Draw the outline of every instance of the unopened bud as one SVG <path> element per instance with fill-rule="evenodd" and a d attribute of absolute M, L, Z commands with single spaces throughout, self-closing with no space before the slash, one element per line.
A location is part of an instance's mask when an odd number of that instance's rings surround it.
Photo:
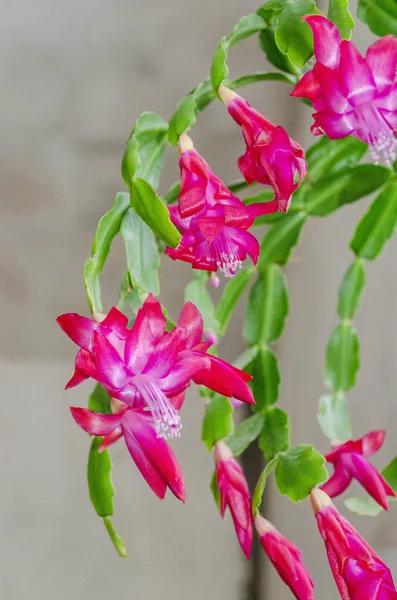
<path fill-rule="evenodd" d="M 223 103 L 227 106 L 231 103 L 234 99 L 240 97 L 236 93 L 229 88 L 223 85 L 221 85 L 218 89 L 218 93 Z"/>
<path fill-rule="evenodd" d="M 219 286 L 220 280 L 218 276 L 217 276 L 215 272 L 211 272 L 211 274 L 209 280 L 211 286 L 215 288 L 218 288 Z"/>
<path fill-rule="evenodd" d="M 193 141 L 191 139 L 186 133 L 184 133 L 179 137 L 178 142 L 179 155 L 180 154 L 184 152 L 186 152 L 194 149 Z"/>
<path fill-rule="evenodd" d="M 218 441 L 215 445 L 214 450 L 214 460 L 215 464 L 219 462 L 233 457 L 232 451 L 231 450 L 227 445 L 226 443 L 222 441 Z"/>
<path fill-rule="evenodd" d="M 332 505 L 332 502 L 329 496 L 325 492 L 318 488 L 314 488 L 310 494 L 310 499 L 313 511 L 315 515 L 321 510 L 326 507 Z"/>

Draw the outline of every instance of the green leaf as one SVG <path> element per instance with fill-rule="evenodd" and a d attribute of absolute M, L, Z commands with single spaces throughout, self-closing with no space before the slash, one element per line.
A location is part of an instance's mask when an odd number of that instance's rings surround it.
<path fill-rule="evenodd" d="M 99 437 L 95 437 L 91 444 L 88 460 L 87 475 L 90 498 L 98 516 L 105 517 L 113 515 L 113 498 L 115 494 L 115 490 L 111 476 L 112 463 L 109 451 L 106 450 L 101 453 L 97 452 L 103 438 Z"/>
<path fill-rule="evenodd" d="M 190 127 L 194 125 L 196 121 L 196 103 L 193 95 L 188 95 L 180 101 L 176 109 L 169 122 L 168 137 L 170 144 L 177 145 L 179 136 L 183 133 Z"/>
<path fill-rule="evenodd" d="M 229 70 L 227 64 L 228 51 L 229 47 L 226 37 L 223 37 L 220 41 L 215 52 L 212 63 L 210 73 L 211 77 L 211 81 L 213 88 L 216 93 L 219 87 L 229 75 Z"/>
<path fill-rule="evenodd" d="M 306 215 L 302 211 L 295 214 L 287 215 L 280 221 L 275 224 L 265 235 L 261 244 L 261 251 L 257 267 L 260 272 L 270 263 L 276 263 L 282 266 L 287 263 L 293 248 L 297 245 L 302 227 L 306 219 Z"/>
<path fill-rule="evenodd" d="M 242 17 L 230 33 L 227 38 L 228 43 L 229 47 L 233 46 L 244 39 L 266 28 L 266 24 L 261 17 L 256 14 L 249 14 Z"/>
<path fill-rule="evenodd" d="M 295 85 L 298 82 L 296 77 L 286 73 L 274 72 L 267 72 L 261 72 L 251 73 L 247 74 L 228 82 L 228 87 L 234 90 L 243 87 L 250 84 L 255 83 L 266 81 L 275 81 L 287 83 Z"/>
<path fill-rule="evenodd" d="M 367 153 L 367 145 L 362 141 L 350 136 L 337 140 L 331 140 L 325 136 L 316 143 L 312 145 L 306 153 L 306 157 L 309 169 L 309 174 L 305 181 L 314 181 L 322 177 L 324 173 L 330 174 L 341 170 L 359 161 Z"/>
<path fill-rule="evenodd" d="M 360 20 L 367 24 L 372 32 L 379 36 L 390 34 L 397 36 L 397 9 L 396 0 L 359 0 L 357 14 Z"/>
<path fill-rule="evenodd" d="M 129 205 L 129 197 L 127 193 L 119 192 L 116 195 L 114 205 L 109 211 L 102 216 L 98 224 L 95 234 L 92 247 L 92 257 L 96 264 L 97 273 L 99 274 L 102 270 L 109 252 L 111 243 L 119 231 L 122 219 Z"/>
<path fill-rule="evenodd" d="M 83 269 L 83 276 L 86 293 L 91 312 L 102 312 L 103 308 L 101 300 L 101 296 L 99 278 L 98 274 L 97 265 L 93 258 L 88 258 L 85 262 Z"/>
<path fill-rule="evenodd" d="M 252 345 L 256 344 L 263 345 L 269 344 L 277 340 L 280 336 L 282 332 L 288 312 L 288 298 L 284 274 L 277 265 L 268 265 L 262 272 L 251 289 L 249 297 L 243 335 L 248 344 Z"/>
<path fill-rule="evenodd" d="M 325 383 L 327 388 L 335 392 L 342 391 L 348 391 L 355 385 L 357 373 L 360 365 L 359 348 L 359 342 L 357 334 L 352 324 L 347 321 L 343 321 L 336 328 L 332 334 L 327 346 L 326 355 L 325 378 Z"/>
<path fill-rule="evenodd" d="M 124 182 L 129 189 L 131 180 L 139 169 L 141 165 L 141 161 L 139 153 L 139 147 L 138 142 L 132 132 L 126 144 L 126 146 L 123 155 L 121 165 L 121 172 Z"/>
<path fill-rule="evenodd" d="M 169 204 L 175 203 L 178 199 L 180 192 L 180 181 L 175 181 L 170 187 L 166 193 L 162 198 L 163 202 L 168 205 Z"/>
<path fill-rule="evenodd" d="M 211 102 L 217 97 L 212 87 L 211 79 L 207 77 L 207 79 L 201 82 L 192 92 L 194 99 L 196 103 L 196 111 L 198 112 L 204 110 L 208 105 Z"/>
<path fill-rule="evenodd" d="M 128 272 L 132 286 L 146 292 L 151 292 L 155 295 L 159 295 L 160 289 L 158 274 L 158 270 L 160 266 L 160 258 L 155 238 L 152 231 L 136 212 L 130 207 L 125 214 L 122 222 L 120 232 L 124 242 L 126 254 Z"/>
<path fill-rule="evenodd" d="M 112 414 L 110 403 L 110 395 L 100 384 L 96 384 L 93 391 L 89 397 L 88 402 L 88 409 L 97 412 L 104 414 Z"/>
<path fill-rule="evenodd" d="M 268 0 L 262 5 L 261 5 L 257 11 L 257 13 L 268 25 L 272 25 L 274 21 L 281 12 L 285 6 L 288 0 Z"/>
<path fill-rule="evenodd" d="M 287 0 L 282 10 L 278 16 L 275 32 L 275 40 L 278 47 L 283 54 L 287 55 L 290 61 L 298 67 L 303 68 L 313 53 L 313 36 L 307 23 L 302 22 L 302 16 L 310 14 L 323 14 L 317 8 L 314 0 Z"/>
<path fill-rule="evenodd" d="M 172 224 L 168 210 L 149 183 L 140 178 L 136 178 L 131 181 L 130 196 L 131 205 L 135 211 L 151 229 L 155 235 L 165 242 L 170 247 L 175 248 L 179 243 L 181 237 L 176 227 Z"/>
<path fill-rule="evenodd" d="M 217 395 L 211 399 L 210 403 L 206 410 L 203 421 L 202 432 L 202 440 L 205 444 L 208 450 L 211 451 L 216 442 L 226 437 L 232 433 L 234 428 L 232 414 L 233 410 L 229 399 L 221 395 Z"/>
<path fill-rule="evenodd" d="M 108 517 L 104 517 L 104 522 L 106 529 L 113 544 L 116 550 L 121 557 L 127 557 L 127 551 L 123 539 L 117 534 L 111 521 Z"/>
<path fill-rule="evenodd" d="M 382 474 L 394 491 L 397 493 L 397 458 L 396 456 L 386 468 L 382 470 Z"/>
<path fill-rule="evenodd" d="M 347 271 L 341 286 L 339 290 L 338 313 L 342 319 L 352 319 L 360 302 L 361 296 L 365 283 L 365 270 L 363 262 L 359 257 L 352 264 Z"/>
<path fill-rule="evenodd" d="M 279 69 L 295 75 L 298 71 L 291 61 L 289 60 L 287 56 L 280 51 L 275 41 L 275 32 L 269 28 L 259 33 L 259 47 L 266 55 L 269 62 Z"/>
<path fill-rule="evenodd" d="M 314 182 L 310 188 L 306 191 L 305 196 L 306 204 L 308 213 L 313 216 L 326 216 L 345 204 L 352 203 L 370 194 L 384 184 L 392 175 L 391 170 L 383 166 L 368 164 L 354 166 L 331 175 L 327 175 Z"/>
<path fill-rule="evenodd" d="M 221 507 L 221 501 L 219 487 L 218 489 L 216 478 L 216 473 L 214 470 L 211 480 L 210 485 L 210 489 L 214 498 L 214 500 L 218 508 L 218 509 L 220 513 Z"/>
<path fill-rule="evenodd" d="M 273 460 L 268 463 L 260 476 L 254 491 L 252 498 L 252 514 L 254 518 L 257 515 L 261 504 L 268 476 L 269 476 L 271 472 L 276 466 L 278 459 L 276 456 Z"/>
<path fill-rule="evenodd" d="M 372 498 L 368 496 L 362 497 L 356 496 L 348 498 L 344 501 L 345 506 L 352 512 L 359 515 L 364 516 L 371 516 L 375 517 L 383 511 L 383 508 Z"/>
<path fill-rule="evenodd" d="M 226 441 L 234 456 L 238 456 L 242 454 L 255 439 L 257 439 L 262 429 L 264 421 L 264 414 L 258 413 L 251 416 L 246 419 L 237 427 L 232 435 Z"/>
<path fill-rule="evenodd" d="M 246 369 L 253 360 L 257 354 L 259 350 L 259 346 L 250 347 L 240 355 L 239 355 L 237 359 L 233 361 L 233 366 L 240 369 Z"/>
<path fill-rule="evenodd" d="M 165 149 L 167 141 L 168 124 L 161 116 L 154 112 L 143 112 L 137 120 L 133 130 L 133 135 L 137 141 L 140 159 L 140 167 L 133 175 L 146 180 L 154 189 L 158 188 L 160 175 L 163 164 Z"/>
<path fill-rule="evenodd" d="M 351 37 L 352 30 L 354 29 L 355 23 L 353 18 L 349 10 L 349 0 L 329 0 L 329 4 L 328 13 L 327 17 L 337 26 L 340 32 L 342 38 L 349 40 Z"/>
<path fill-rule="evenodd" d="M 356 255 L 369 260 L 373 260 L 378 256 L 393 233 L 397 223 L 397 179 L 393 179 L 374 201 L 367 212 L 357 226 L 353 239 L 350 244 L 351 249 L 354 251 Z"/>
<path fill-rule="evenodd" d="M 325 458 L 310 445 L 299 445 L 290 448 L 285 452 L 279 454 L 275 474 L 277 486 L 282 495 L 287 495 L 292 501 L 297 502 L 306 498 L 314 487 L 326 481 L 328 477 L 328 473 L 324 466 Z"/>
<path fill-rule="evenodd" d="M 324 395 L 320 397 L 317 415 L 319 424 L 325 436 L 332 441 L 338 441 L 344 442 L 352 439 L 352 433 L 347 402 L 345 396 L 341 393 L 336 393 L 332 395 Z"/>
<path fill-rule="evenodd" d="M 259 446 L 264 454 L 267 461 L 271 460 L 280 452 L 286 451 L 290 446 L 290 423 L 288 414 L 282 409 L 276 407 L 268 409 L 265 413 L 265 418 L 262 430 L 259 436 Z"/>
<path fill-rule="evenodd" d="M 204 327 L 218 333 L 219 331 L 219 325 L 215 313 L 215 307 L 207 289 L 204 281 L 197 279 L 193 279 L 186 287 L 184 296 L 185 302 L 189 301 L 196 305 L 202 315 L 204 322 Z"/>
<path fill-rule="evenodd" d="M 246 287 L 254 271 L 253 267 L 240 270 L 225 286 L 223 292 L 215 312 L 215 317 L 219 324 L 219 328 L 220 336 L 224 334 L 226 330 L 234 309 Z"/>
<path fill-rule="evenodd" d="M 278 399 L 280 382 L 281 380 L 276 357 L 272 351 L 266 347 L 259 347 L 253 359 L 248 366 L 248 371 L 253 378 L 250 383 L 256 403 L 252 408 L 256 411 L 261 411 L 275 403 Z"/>

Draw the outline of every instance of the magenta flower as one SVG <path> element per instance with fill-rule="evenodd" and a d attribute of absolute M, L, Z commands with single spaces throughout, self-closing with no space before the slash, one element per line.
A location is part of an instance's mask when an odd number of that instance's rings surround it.
<path fill-rule="evenodd" d="M 76 357 L 75 373 L 66 387 L 72 387 L 90 376 L 102 385 L 112 397 L 122 401 L 131 408 L 150 411 L 158 437 L 173 437 L 180 435 L 181 421 L 179 414 L 172 401 L 190 385 L 190 381 L 204 385 L 225 396 L 234 398 L 254 404 L 252 393 L 246 382 L 252 377 L 218 358 L 207 353 L 210 343 L 201 341 L 203 333 L 203 322 L 200 312 L 190 301 L 184 305 L 176 327 L 170 332 L 165 331 L 166 322 L 159 301 L 150 294 L 139 311 L 131 329 L 126 329 L 126 317 L 114 307 L 105 320 L 99 323 L 75 314 L 63 314 L 57 320 L 62 329 L 81 348 Z"/>
<path fill-rule="evenodd" d="M 260 184 L 271 185 L 275 193 L 275 200 L 279 211 L 287 212 L 290 205 L 292 193 L 297 189 L 307 172 L 307 165 L 303 148 L 288 136 L 287 132 L 280 126 L 276 126 L 268 121 L 242 98 L 225 86 L 220 86 L 218 92 L 233 119 L 241 126 L 246 145 L 246 152 L 238 159 L 238 166 L 247 183 L 251 184 L 254 180 Z"/>
<path fill-rule="evenodd" d="M 133 409 L 120 402 L 117 414 L 102 414 L 82 408 L 71 407 L 71 413 L 77 424 L 87 433 L 97 436 L 104 436 L 99 448 L 100 453 L 123 436 L 127 447 L 131 456 L 142 475 L 152 490 L 162 500 L 168 487 L 177 498 L 185 503 L 185 490 L 182 472 L 173 453 L 164 439 L 158 436 L 152 425 L 152 418 L 151 413 L 141 409 Z M 174 409 L 179 408 L 184 394 L 170 401 Z"/>
<path fill-rule="evenodd" d="M 397 593 L 390 570 L 375 552 L 353 527 L 337 510 L 325 492 L 315 488 L 311 493 L 311 500 L 320 533 L 324 540 L 329 563 L 342 600 L 397 600 Z"/>
<path fill-rule="evenodd" d="M 172 258 L 191 263 L 193 268 L 215 272 L 218 268 L 228 277 L 232 277 L 240 267 L 248 254 L 256 265 L 260 252 L 259 244 L 255 237 L 246 230 L 252 226 L 255 217 L 277 211 L 277 202 L 257 203 L 246 206 L 235 196 L 211 170 L 209 166 L 193 147 L 192 140 L 184 133 L 178 141 L 181 153 L 179 161 L 181 172 L 181 190 L 177 205 L 169 207 L 171 220 L 182 232 L 182 240 L 176 249 L 167 248 L 165 253 Z"/>
<path fill-rule="evenodd" d="M 281 578 L 298 600 L 314 600 L 314 595 L 313 591 L 314 585 L 308 572 L 303 562 L 303 554 L 293 543 L 279 533 L 272 524 L 260 515 L 257 515 L 255 519 L 255 526 L 259 536 L 263 548 Z"/>
<path fill-rule="evenodd" d="M 312 29 L 314 37 L 314 50 L 317 61 L 313 68 L 305 74 L 292 92 L 293 96 L 310 98 L 316 111 L 313 115 L 314 121 L 311 130 L 314 135 L 326 134 L 332 140 L 352 135 L 370 145 L 373 158 L 377 163 L 381 158 L 389 167 L 394 160 L 397 143 L 395 133 L 397 126 L 397 78 L 396 74 L 397 56 L 397 38 L 390 34 L 378 40 L 369 47 L 364 59 L 350 41 L 342 40 L 338 30 L 334 24 L 323 16 L 311 15 L 303 18 Z"/>
<path fill-rule="evenodd" d="M 326 483 L 322 485 L 321 489 L 331 497 L 337 496 L 345 491 L 353 479 L 358 480 L 368 493 L 386 510 L 388 510 L 388 496 L 396 496 L 394 491 L 383 477 L 372 464 L 368 462 L 366 458 L 377 452 L 383 444 L 386 434 L 385 430 L 372 431 L 358 440 L 352 440 L 338 446 L 325 456 L 326 460 L 334 465 L 335 472 Z"/>
<path fill-rule="evenodd" d="M 238 540 L 245 555 L 249 560 L 252 545 L 253 533 L 251 512 L 250 505 L 250 495 L 247 483 L 242 469 L 229 448 L 224 442 L 220 441 L 216 443 L 214 450 L 214 457 L 216 472 L 216 481 L 220 492 L 221 504 L 221 515 L 223 519 L 228 506 L 232 517 Z"/>

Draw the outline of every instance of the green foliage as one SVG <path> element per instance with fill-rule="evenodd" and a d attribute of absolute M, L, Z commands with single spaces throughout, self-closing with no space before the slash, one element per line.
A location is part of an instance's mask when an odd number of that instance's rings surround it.
<path fill-rule="evenodd" d="M 84 262 L 83 272 L 83 276 L 85 289 L 88 302 L 91 312 L 102 312 L 103 308 L 101 300 L 101 296 L 99 279 L 97 267 L 96 263 L 93 258 L 89 258 Z"/>
<path fill-rule="evenodd" d="M 326 354 L 325 381 L 327 388 L 335 392 L 342 391 L 348 391 L 355 385 L 357 373 L 360 365 L 359 350 L 359 342 L 357 334 L 352 324 L 348 321 L 342 321 L 336 328 L 331 336 L 327 347 Z"/>
<path fill-rule="evenodd" d="M 384 470 L 383 468 L 382 474 L 394 491 L 397 493 L 397 457 L 395 457 L 389 464 Z"/>
<path fill-rule="evenodd" d="M 249 14 L 242 17 L 235 26 L 230 33 L 227 38 L 229 49 L 235 45 L 239 42 L 246 38 L 255 34 L 265 29 L 266 25 L 261 17 L 256 14 Z"/>
<path fill-rule="evenodd" d="M 298 212 L 294 214 L 287 215 L 270 229 L 264 237 L 261 246 L 261 251 L 257 266 L 259 271 L 265 270 L 268 263 L 275 263 L 282 266 L 287 263 L 293 248 L 297 245 L 303 225 L 306 219 L 306 214 L 302 212 Z"/>
<path fill-rule="evenodd" d="M 329 175 L 356 163 L 367 153 L 367 145 L 362 141 L 350 136 L 337 140 L 331 140 L 324 135 L 320 140 L 311 146 L 306 153 L 306 157 L 309 169 L 309 172 L 305 182 L 312 182 L 317 180 L 325 174 Z"/>
<path fill-rule="evenodd" d="M 373 260 L 378 256 L 393 233 L 397 224 L 397 178 L 393 178 L 371 205 L 369 209 L 359 223 L 350 246 L 356 255 L 369 260 Z"/>
<path fill-rule="evenodd" d="M 113 544 L 120 557 L 127 557 L 127 551 L 123 540 L 117 533 L 111 521 L 108 517 L 104 517 L 104 522 L 106 529 Z"/>
<path fill-rule="evenodd" d="M 104 414 L 112 414 L 110 403 L 110 395 L 100 384 L 96 384 L 93 391 L 89 397 L 88 402 L 88 409 L 97 412 Z"/>
<path fill-rule="evenodd" d="M 361 496 L 356 496 L 348 498 L 344 501 L 345 506 L 352 512 L 362 516 L 370 516 L 374 517 L 381 513 L 383 509 L 374 499 L 369 496 L 359 497 Z"/>
<path fill-rule="evenodd" d="M 279 395 L 279 388 L 281 379 L 275 354 L 267 347 L 259 346 L 252 360 L 249 364 L 247 370 L 253 378 L 250 383 L 256 403 L 252 408 L 256 411 L 261 411 L 275 403 Z"/>
<path fill-rule="evenodd" d="M 397 9 L 396 0 L 359 0 L 358 5 L 357 14 L 360 20 L 367 24 L 372 32 L 379 36 L 390 34 L 397 36 Z"/>
<path fill-rule="evenodd" d="M 279 457 L 275 457 L 273 460 L 268 463 L 259 478 L 252 497 L 252 515 L 255 517 L 258 513 L 262 500 L 268 476 L 269 476 L 271 472 L 276 466 Z"/>
<path fill-rule="evenodd" d="M 347 441 L 352 438 L 352 433 L 349 416 L 348 405 L 345 397 L 341 392 L 330 395 L 324 395 L 320 398 L 317 416 L 320 426 L 325 436 L 334 441 L 338 440 L 342 442 Z"/>
<path fill-rule="evenodd" d="M 179 103 L 169 122 L 168 137 L 171 144 L 176 145 L 178 141 L 179 136 L 183 133 L 196 122 L 196 103 L 192 94 L 190 94 L 182 99 Z"/>
<path fill-rule="evenodd" d="M 249 417 L 240 423 L 233 433 L 226 441 L 234 456 L 238 456 L 243 453 L 254 440 L 257 439 L 263 427 L 264 419 L 264 414 L 258 413 Z"/>
<path fill-rule="evenodd" d="M 181 237 L 176 227 L 172 224 L 168 210 L 149 183 L 143 179 L 139 178 L 135 178 L 131 181 L 130 194 L 130 201 L 133 209 L 150 228 L 156 236 L 162 240 L 168 245 L 174 248 L 178 245 Z"/>
<path fill-rule="evenodd" d="M 102 517 L 113 516 L 113 498 L 115 494 L 115 490 L 111 476 L 112 463 L 109 451 L 106 450 L 101 453 L 97 452 L 103 438 L 99 437 L 95 437 L 92 441 L 88 458 L 87 476 L 89 492 L 92 503 L 98 515 Z"/>
<path fill-rule="evenodd" d="M 227 38 L 223 37 L 220 41 L 217 47 L 214 55 L 210 73 L 213 88 L 216 93 L 219 87 L 227 78 L 229 74 L 229 71 L 227 63 L 229 44 L 228 46 Z"/>
<path fill-rule="evenodd" d="M 361 259 L 357 258 L 351 265 L 347 271 L 339 291 L 338 312 L 341 319 L 352 319 L 359 305 L 361 296 L 365 283 L 365 270 L 363 262 Z"/>
<path fill-rule="evenodd" d="M 266 55 L 268 61 L 276 67 L 281 70 L 295 75 L 298 71 L 297 69 L 285 54 L 280 51 L 275 41 L 275 33 L 270 27 L 259 33 L 259 45 L 261 49 Z"/>
<path fill-rule="evenodd" d="M 129 199 L 128 194 L 121 192 L 116 194 L 114 205 L 108 212 L 103 215 L 99 221 L 95 234 L 92 247 L 92 257 L 96 264 L 98 275 L 102 270 L 109 252 L 111 243 L 119 231 L 123 217 L 129 205 Z"/>
<path fill-rule="evenodd" d="M 284 275 L 280 268 L 276 265 L 268 265 L 262 272 L 253 286 L 250 293 L 248 302 L 246 318 L 244 329 L 244 339 L 251 345 L 267 345 L 277 340 L 281 335 L 288 312 L 288 298 Z"/>
<path fill-rule="evenodd" d="M 201 438 L 209 451 L 211 450 L 217 441 L 221 440 L 229 435 L 233 432 L 234 427 L 232 415 L 233 410 L 229 399 L 221 395 L 217 395 L 212 398 L 208 407 L 207 407 L 203 421 Z"/>
<path fill-rule="evenodd" d="M 325 458 L 315 450 L 313 446 L 307 445 L 298 445 L 290 448 L 285 452 L 279 453 L 275 474 L 277 486 L 282 495 L 287 495 L 292 501 L 297 502 L 306 498 L 314 487 L 326 481 L 328 477 L 328 473 L 324 466 Z"/>
<path fill-rule="evenodd" d="M 216 477 L 216 473 L 214 470 L 210 483 L 210 489 L 218 509 L 220 512 L 221 506 L 220 492 L 217 484 Z"/>
<path fill-rule="evenodd" d="M 206 287 L 205 281 L 196 278 L 189 282 L 185 289 L 185 302 L 189 301 L 196 305 L 203 317 L 204 326 L 218 334 L 219 328 L 219 324 L 215 312 L 215 307 Z"/>
<path fill-rule="evenodd" d="M 349 0 L 329 0 L 329 6 L 328 13 L 327 17 L 337 26 L 340 32 L 342 38 L 349 40 L 355 25 L 354 20 L 352 16 L 349 11 Z"/>
<path fill-rule="evenodd" d="M 280 408 L 275 407 L 268 409 L 265 413 L 265 418 L 262 430 L 259 436 L 259 447 L 263 452 L 266 460 L 270 461 L 280 452 L 286 451 L 290 446 L 290 423 L 288 414 Z"/>
<path fill-rule="evenodd" d="M 151 292 L 158 296 L 160 289 L 158 274 L 158 270 L 160 266 L 160 258 L 158 249 L 154 235 L 152 231 L 148 226 L 132 208 L 129 208 L 125 214 L 121 225 L 120 232 L 124 242 L 128 270 L 130 281 L 133 287 L 145 292 Z"/>
<path fill-rule="evenodd" d="M 220 336 L 224 334 L 226 330 L 234 309 L 246 287 L 254 271 L 254 267 L 247 267 L 249 268 L 241 269 L 225 286 L 223 292 L 215 312 L 215 317 L 219 325 Z"/>

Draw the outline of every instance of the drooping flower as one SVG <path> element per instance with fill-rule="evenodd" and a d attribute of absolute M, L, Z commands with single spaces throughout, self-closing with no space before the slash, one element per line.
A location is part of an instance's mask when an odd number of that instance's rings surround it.
<path fill-rule="evenodd" d="M 202 342 L 203 324 L 201 314 L 192 303 L 188 302 L 184 305 L 176 327 L 170 332 L 165 332 L 166 322 L 159 301 L 150 294 L 139 311 L 131 329 L 127 329 L 124 315 L 113 307 L 107 318 L 99 324 L 92 320 L 75 314 L 66 314 L 57 318 L 58 323 L 71 339 L 81 348 L 76 357 L 75 372 L 66 387 L 72 387 L 90 376 L 102 385 L 112 397 L 120 400 L 133 409 L 142 409 L 150 411 L 158 437 L 173 437 L 180 435 L 181 421 L 179 413 L 170 400 L 184 391 L 190 385 L 190 381 L 203 385 L 225 396 L 239 399 L 249 403 L 255 403 L 247 383 L 252 377 L 218 358 L 206 353 L 212 343 Z"/>
<path fill-rule="evenodd" d="M 337 27 L 323 16 L 311 15 L 303 18 L 314 32 L 314 50 L 317 61 L 313 68 L 304 75 L 291 94 L 297 97 L 305 97 L 311 100 L 316 111 L 313 115 L 314 121 L 311 130 L 314 135 L 326 134 L 330 139 L 336 139 L 351 135 L 369 144 L 375 163 L 382 159 L 389 167 L 395 158 L 397 143 L 395 135 L 397 127 L 397 38 L 390 34 L 378 40 L 369 47 L 364 58 L 350 41 L 342 40 Z"/>
<path fill-rule="evenodd" d="M 275 193 L 275 200 L 279 211 L 287 212 L 290 205 L 292 193 L 297 189 L 307 172 L 307 167 L 304 150 L 301 146 L 289 137 L 285 129 L 280 126 L 276 126 L 268 121 L 246 101 L 230 89 L 221 85 L 218 92 L 222 100 L 227 107 L 230 114 L 237 124 L 241 126 L 246 145 L 246 152 L 238 159 L 238 166 L 247 183 L 251 184 L 254 180 L 260 184 L 271 185 Z"/>
<path fill-rule="evenodd" d="M 339 513 L 326 493 L 318 489 L 314 489 L 311 493 L 311 502 L 320 533 L 324 540 L 329 563 L 342 600 L 397 600 L 397 593 L 390 570 L 375 552 L 346 519 Z"/>
<path fill-rule="evenodd" d="M 379 430 L 368 433 L 358 440 L 352 440 L 338 446 L 325 456 L 326 460 L 334 465 L 335 471 L 325 484 L 323 484 L 321 489 L 331 497 L 337 496 L 345 491 L 353 479 L 359 481 L 369 494 L 386 510 L 388 509 L 388 496 L 396 496 L 396 494 L 384 478 L 371 463 L 368 462 L 367 458 L 377 452 L 383 444 L 386 434 L 385 430 Z"/>
<path fill-rule="evenodd" d="M 215 464 L 217 485 L 220 491 L 221 509 L 221 515 L 224 519 L 226 508 L 228 507 L 232 516 L 233 521 L 239 543 L 247 559 L 249 559 L 252 545 L 253 533 L 250 503 L 250 495 L 247 483 L 242 469 L 229 448 L 224 442 L 220 441 L 216 443 L 214 450 L 214 460 Z"/>
<path fill-rule="evenodd" d="M 219 269 L 228 277 L 233 277 L 248 254 L 256 265 L 259 255 L 259 244 L 256 238 L 247 231 L 252 225 L 255 217 L 277 211 L 277 202 L 258 203 L 245 206 L 223 183 L 211 170 L 209 166 L 194 148 L 191 139 L 184 133 L 179 139 L 181 179 L 181 190 L 177 205 L 169 206 L 171 220 L 182 232 L 182 240 L 176 249 L 167 248 L 165 253 L 172 258 L 191 263 L 193 268 L 215 272 Z"/>
<path fill-rule="evenodd" d="M 185 492 L 183 475 L 174 455 L 165 440 L 158 436 L 152 425 L 152 416 L 150 412 L 140 409 L 129 408 L 125 403 L 118 402 L 116 414 L 102 414 L 83 408 L 71 407 L 71 412 L 74 419 L 81 428 L 88 433 L 95 436 L 104 436 L 99 448 L 100 453 L 123 436 L 131 456 L 142 475 L 152 490 L 162 500 L 168 487 L 177 498 L 185 503 Z M 169 400 L 174 408 L 179 408 L 183 399 L 183 395 Z"/>
<path fill-rule="evenodd" d="M 314 595 L 313 591 L 314 585 L 312 580 L 303 562 L 303 555 L 299 548 L 278 532 L 274 526 L 260 515 L 257 515 L 255 519 L 255 527 L 260 537 L 261 545 L 281 578 L 298 600 L 314 600 Z"/>

